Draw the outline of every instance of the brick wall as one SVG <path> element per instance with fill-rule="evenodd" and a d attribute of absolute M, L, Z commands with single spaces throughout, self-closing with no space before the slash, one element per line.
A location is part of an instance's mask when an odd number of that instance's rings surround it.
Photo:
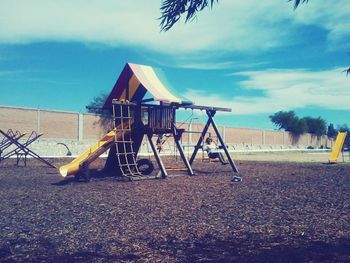
<path fill-rule="evenodd" d="M 110 121 L 102 119 L 100 116 L 92 114 L 82 114 L 75 112 L 54 111 L 30 109 L 0 106 L 0 128 L 6 132 L 9 128 L 23 132 L 28 132 L 35 131 L 44 133 L 43 139 L 58 139 L 82 141 L 83 140 L 95 141 L 101 138 L 112 126 Z M 220 126 L 219 130 L 223 136 L 226 143 L 237 146 L 250 146 L 254 145 L 261 146 L 298 146 L 305 147 L 310 146 L 317 147 L 324 146 L 331 147 L 331 141 L 325 136 L 318 138 L 309 134 L 305 134 L 297 138 L 294 137 L 287 132 L 253 129 L 226 127 Z M 185 134 L 183 137 L 183 144 L 194 144 L 199 138 L 200 134 Z M 192 124 L 190 128 L 194 131 L 201 131 L 205 124 Z M 188 130 L 190 124 L 184 123 L 181 128 Z M 213 129 L 208 130 L 214 135 Z"/>
<path fill-rule="evenodd" d="M 46 138 L 52 138 L 73 139 L 78 138 L 78 114 L 74 113 L 59 112 L 47 111 L 39 111 L 38 117 L 40 117 L 39 121 L 38 119 L 40 132 L 44 133 Z"/>
<path fill-rule="evenodd" d="M 1 129 L 6 132 L 9 129 L 18 130 L 23 132 L 26 131 L 36 131 L 38 127 L 37 118 L 37 110 L 32 110 L 16 108 L 8 108 L 0 107 L 0 129 Z"/>
<path fill-rule="evenodd" d="M 103 137 L 108 131 L 109 130 L 113 128 L 112 121 L 93 114 L 83 114 L 83 139 L 97 139 Z"/>

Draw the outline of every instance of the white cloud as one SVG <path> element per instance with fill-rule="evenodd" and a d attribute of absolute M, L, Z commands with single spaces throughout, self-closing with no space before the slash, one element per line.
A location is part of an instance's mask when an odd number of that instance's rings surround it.
<path fill-rule="evenodd" d="M 310 1 L 310 5 L 303 5 L 294 13 L 291 3 L 285 1 L 267 0 L 263 1 L 249 0 L 242 1 L 222 0 L 212 10 L 208 9 L 198 14 L 198 20 L 188 24 L 179 23 L 168 32 L 164 33 L 159 32 L 159 28 L 160 0 L 135 0 L 131 1 L 119 0 L 89 1 L 77 0 L 72 1 L 66 0 L 0 0 L 1 5 L 0 14 L 0 43 L 26 43 L 38 41 L 76 41 L 90 43 L 100 43 L 110 45 L 126 45 L 146 48 L 150 50 L 171 54 L 190 52 L 249 51 L 267 49 L 284 45 L 290 45 L 298 26 L 306 24 L 319 26 L 329 31 L 328 37 L 332 43 L 341 43 L 348 35 L 350 6 L 347 0 L 325 0 L 321 3 L 315 0 Z"/>
<path fill-rule="evenodd" d="M 213 94 L 205 94 L 197 90 L 190 90 L 184 95 L 189 98 L 194 98 L 196 104 L 203 105 L 208 105 L 232 108 L 232 114 L 247 114 L 270 113 L 282 110 L 289 110 L 311 106 L 315 106 L 331 110 L 350 110 L 349 102 L 350 100 L 349 78 L 345 77 L 344 68 L 335 68 L 335 69 L 320 71 L 311 71 L 303 69 L 295 69 L 291 70 L 279 69 L 273 69 L 261 71 L 250 71 L 235 73 L 233 74 L 248 78 L 239 83 L 241 88 L 246 90 L 262 92 L 264 96 L 242 96 L 235 94 L 230 94 L 229 90 L 221 96 Z"/>
<path fill-rule="evenodd" d="M 237 69 L 241 69 L 257 67 L 269 64 L 269 63 L 265 61 L 252 63 L 247 63 L 239 61 L 208 61 L 202 61 L 199 59 L 195 59 L 197 60 L 189 59 L 187 62 L 186 59 L 184 59 L 175 62 L 175 66 L 183 68 L 193 69 L 208 70 Z"/>
<path fill-rule="evenodd" d="M 327 37 L 330 50 L 339 46 L 349 47 L 350 29 L 349 31 L 350 23 L 350 5 L 349 1 L 345 0 L 336 1 L 330 0 L 316 1 L 318 0 L 310 0 L 307 5 L 297 9 L 294 16 L 294 23 L 298 24 L 307 25 L 314 25 L 322 28 L 327 31 Z"/>

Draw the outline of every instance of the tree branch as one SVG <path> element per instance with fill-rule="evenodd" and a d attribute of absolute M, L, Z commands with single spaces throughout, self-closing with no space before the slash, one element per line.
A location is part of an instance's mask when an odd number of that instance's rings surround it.
<path fill-rule="evenodd" d="M 159 18 L 161 21 L 160 23 L 161 31 L 167 31 L 180 19 L 181 15 L 185 14 L 185 22 L 192 21 L 196 16 L 197 12 L 201 11 L 208 6 L 212 8 L 215 2 L 216 3 L 220 0 L 163 0 L 161 6 L 161 17 Z"/>
<path fill-rule="evenodd" d="M 160 25 L 162 31 L 167 31 L 173 27 L 179 20 L 182 17 L 180 16 L 185 14 L 185 23 L 192 21 L 196 17 L 197 13 L 201 11 L 205 8 L 208 7 L 212 8 L 214 4 L 219 2 L 219 0 L 162 0 L 160 11 L 161 9 Z M 309 0 L 288 0 L 288 2 L 294 1 L 294 9 L 296 9 L 299 5 L 304 3 L 308 3 Z M 348 77 L 350 75 L 350 67 L 344 71 Z"/>
<path fill-rule="evenodd" d="M 289 2 L 294 1 L 294 9 L 296 9 L 299 5 L 303 3 L 306 3 L 310 0 L 288 0 Z"/>

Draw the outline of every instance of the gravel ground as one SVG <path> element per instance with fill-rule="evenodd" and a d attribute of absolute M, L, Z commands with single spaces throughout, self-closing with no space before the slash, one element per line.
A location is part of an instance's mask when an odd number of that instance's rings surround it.
<path fill-rule="evenodd" d="M 48 168 L 30 159 L 28 167 L 13 167 L 13 160 L 0 164 L 0 262 L 350 262 L 350 164 L 327 165 L 320 163 L 269 162 L 263 161 L 237 161 L 243 181 L 239 183 L 231 182 L 231 173 L 229 167 L 214 163 L 198 161 L 194 166 L 197 176 L 177 176 L 162 180 L 146 180 L 123 183 L 112 176 L 105 176 L 95 169 L 90 183 L 76 182 L 70 178 L 63 180 L 55 169 Z M 92 168 L 97 169 L 103 165 L 100 159 Z M 54 160 L 57 165 L 65 163 L 68 159 Z"/>

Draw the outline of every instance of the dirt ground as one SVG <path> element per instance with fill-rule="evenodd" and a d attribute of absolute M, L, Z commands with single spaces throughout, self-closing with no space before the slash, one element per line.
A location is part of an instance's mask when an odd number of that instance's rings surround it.
<path fill-rule="evenodd" d="M 244 181 L 237 183 L 231 181 L 232 172 L 228 166 L 197 160 L 194 166 L 195 176 L 174 176 L 164 180 L 158 179 L 123 182 L 112 176 L 106 176 L 98 170 L 104 164 L 100 159 L 93 167 L 91 183 L 77 182 L 71 178 L 63 179 L 56 170 L 31 160 L 27 167 L 15 167 L 13 159 L 0 164 L 0 262 L 350 262 L 350 163 L 330 165 L 320 162 L 286 162 L 270 161 L 281 158 L 281 154 L 273 154 L 268 161 L 250 161 L 237 157 L 237 165 Z M 69 159 L 51 160 L 58 166 L 66 163 Z M 175 165 L 174 160 L 166 160 L 167 165 Z M 257 159 L 257 155 L 243 155 L 247 157 Z"/>

